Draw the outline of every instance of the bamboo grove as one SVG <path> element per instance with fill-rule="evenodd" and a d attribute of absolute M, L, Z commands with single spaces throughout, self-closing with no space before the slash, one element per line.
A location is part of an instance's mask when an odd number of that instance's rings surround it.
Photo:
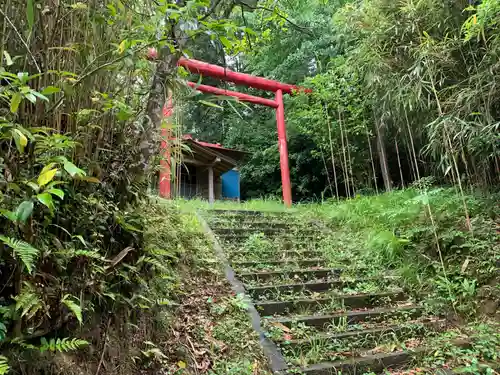
<path fill-rule="evenodd" d="M 294 198 L 354 196 L 358 193 L 375 192 L 405 186 L 424 177 L 431 177 L 436 183 L 489 187 L 498 186 L 499 167 L 498 58 L 500 43 L 498 35 L 499 2 L 489 0 L 479 1 L 416 0 L 304 1 L 287 1 L 284 6 L 289 22 L 271 24 L 258 15 L 247 16 L 244 20 L 260 33 L 260 38 L 238 59 L 236 69 L 311 87 L 313 94 L 290 98 L 286 104 Z M 237 111 L 194 108 L 187 129 L 191 126 L 200 138 L 214 139 L 254 152 L 250 161 L 242 170 L 244 192 L 248 197 L 279 193 L 279 177 L 272 114 L 259 109 Z M 213 61 L 221 63 L 220 56 L 212 56 Z"/>
<path fill-rule="evenodd" d="M 162 109 L 168 93 L 178 89 L 176 61 L 183 54 L 189 56 L 189 43 L 204 35 L 215 40 L 221 36 L 237 44 L 240 27 L 226 19 L 236 4 L 202 1 L 181 2 L 138 0 L 73 1 L 2 0 L 0 4 L 0 333 L 0 349 L 8 358 L 0 356 L 0 373 L 6 373 L 10 367 L 16 371 L 26 371 L 38 364 L 36 353 L 73 350 L 89 343 L 79 337 L 82 332 L 112 319 L 116 311 L 123 315 L 114 322 L 127 324 L 127 314 L 161 304 L 147 296 L 148 282 L 162 274 L 168 279 L 169 265 L 178 250 L 175 245 L 166 253 L 144 246 L 145 215 L 138 212 L 138 202 L 146 197 L 149 185 L 157 171 Z M 147 51 L 153 47 L 160 52 L 155 57 Z M 162 238 L 162 243 L 171 243 L 169 239 Z M 168 290 L 168 281 L 162 288 Z"/>

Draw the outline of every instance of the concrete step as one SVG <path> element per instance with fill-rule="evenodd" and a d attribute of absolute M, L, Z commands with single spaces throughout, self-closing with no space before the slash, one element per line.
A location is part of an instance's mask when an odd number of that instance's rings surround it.
<path fill-rule="evenodd" d="M 231 251 L 229 254 L 230 257 L 242 257 L 246 256 L 261 257 L 275 257 L 282 258 L 291 257 L 295 256 L 296 257 L 300 256 L 306 258 L 314 257 L 318 256 L 323 255 L 323 250 L 309 249 L 285 250 L 281 250 L 273 248 L 269 250 L 239 250 Z"/>
<path fill-rule="evenodd" d="M 269 228 L 282 229 L 286 230 L 287 229 L 295 230 L 300 228 L 296 224 L 290 223 L 291 224 L 278 221 L 262 221 L 248 220 L 237 222 L 231 219 L 223 220 L 218 219 L 216 220 L 210 220 L 209 223 L 212 230 L 215 231 L 229 227 L 234 227 L 254 229 L 262 228 L 264 229 Z"/>
<path fill-rule="evenodd" d="M 327 362 L 315 364 L 302 368 L 294 368 L 281 372 L 281 374 L 322 375 L 334 375 L 338 374 L 347 375 L 358 375 L 366 373 L 381 373 L 386 369 L 398 369 L 410 363 L 415 358 L 423 354 L 423 349 L 418 349 L 411 351 L 401 351 L 386 353 L 379 353 L 371 355 L 362 356 L 345 359 L 332 362 Z"/>
<path fill-rule="evenodd" d="M 287 314 L 306 309 L 322 308 L 326 305 L 334 303 L 347 308 L 354 308 L 373 307 L 388 302 L 404 301 L 407 297 L 403 291 L 397 291 L 395 292 L 388 292 L 368 294 L 346 295 L 339 295 L 322 298 L 300 299 L 285 301 L 270 301 L 256 302 L 255 305 L 258 311 L 263 315 L 277 315 Z"/>
<path fill-rule="evenodd" d="M 353 324 L 364 320 L 377 318 L 378 319 L 382 318 L 383 319 L 388 316 L 395 316 L 404 315 L 411 319 L 420 316 L 424 310 L 422 306 L 404 306 L 406 307 L 386 308 L 379 308 L 357 311 L 352 311 L 321 315 L 297 316 L 292 316 L 280 318 L 273 318 L 269 319 L 269 323 L 280 323 L 286 326 L 290 326 L 295 323 L 302 323 L 307 326 L 313 326 L 321 329 L 325 329 L 332 324 L 338 324 L 345 320 L 348 325 Z"/>
<path fill-rule="evenodd" d="M 356 356 L 331 362 L 326 362 L 314 364 L 302 368 L 294 367 L 277 373 L 285 375 L 291 374 L 312 375 L 335 375 L 339 374 L 346 375 L 358 375 L 368 373 L 385 374 L 387 369 L 396 370 L 404 368 L 421 358 L 427 353 L 435 351 L 435 348 L 421 346 L 415 348 L 390 352 L 386 352 L 374 353 L 374 350 L 368 350 L 363 352 Z M 465 348 L 470 346 L 469 340 L 452 340 L 451 344 L 455 346 Z M 440 370 L 438 369 L 431 372 L 436 375 L 450 375 L 454 373 L 446 369 Z"/>
<path fill-rule="evenodd" d="M 250 216 L 279 216 L 284 215 L 288 216 L 292 213 L 285 211 L 267 211 L 249 210 L 219 209 L 212 209 L 207 211 L 210 214 L 222 215 L 231 216 L 241 216 L 245 217 Z"/>
<path fill-rule="evenodd" d="M 296 293 L 305 291 L 322 292 L 332 289 L 338 289 L 355 285 L 366 282 L 389 282 L 396 279 L 394 278 L 369 278 L 365 279 L 343 280 L 337 280 L 337 279 L 322 281 L 311 281 L 307 282 L 286 284 L 270 285 L 245 287 L 247 291 L 254 299 L 270 293 L 277 293 L 281 294 L 292 293 Z"/>
<path fill-rule="evenodd" d="M 334 287 L 341 287 L 344 285 L 344 281 L 340 280 L 331 280 L 318 282 L 313 281 L 309 282 L 292 284 L 275 285 L 271 285 L 252 287 L 246 287 L 247 292 L 255 299 L 265 295 L 269 293 L 296 293 L 304 291 L 323 292 L 328 290 Z"/>
<path fill-rule="evenodd" d="M 373 344 L 372 340 L 378 343 L 381 336 L 390 335 L 396 335 L 397 338 L 415 334 L 425 334 L 430 331 L 441 331 L 448 325 L 444 319 L 437 319 L 435 320 L 427 319 L 419 321 L 411 321 L 396 325 L 388 325 L 372 328 L 352 330 L 338 333 L 323 332 L 307 338 L 303 338 L 277 341 L 278 345 L 282 347 L 310 347 L 316 342 L 325 342 L 330 341 L 339 342 L 345 340 L 349 341 L 361 339 L 365 344 Z"/>
<path fill-rule="evenodd" d="M 268 233 L 264 238 L 275 241 L 279 238 L 280 242 L 290 242 L 294 244 L 310 243 L 312 241 L 317 241 L 321 239 L 321 235 L 301 234 L 294 235 L 287 233 L 285 235 L 281 233 Z M 248 240 L 252 235 L 252 233 L 248 233 L 246 234 L 216 234 L 217 238 L 221 241 L 226 242 L 242 242 Z"/>
<path fill-rule="evenodd" d="M 311 279 L 334 278 L 339 277 L 342 272 L 342 269 L 323 268 L 313 268 L 309 269 L 281 270 L 273 271 L 247 272 L 238 274 L 238 278 L 243 282 L 248 281 L 268 281 L 274 279 L 302 279 L 313 280 Z"/>
<path fill-rule="evenodd" d="M 272 260 L 254 261 L 237 261 L 231 262 L 232 266 L 237 269 L 246 268 L 254 268 L 263 269 L 277 267 L 283 267 L 292 265 L 298 267 L 308 267 L 319 266 L 325 263 L 325 260 L 321 258 L 309 259 L 291 259 L 271 261 Z"/>
<path fill-rule="evenodd" d="M 275 260 L 294 258 L 294 259 L 307 258 L 319 258 L 323 255 L 323 251 L 319 250 L 278 250 L 273 248 L 273 249 L 268 251 L 250 250 L 237 250 L 229 253 L 229 257 L 233 259 L 238 258 L 250 257 L 254 259 L 266 261 L 270 258 L 277 259 Z"/>
<path fill-rule="evenodd" d="M 279 237 L 271 238 L 265 238 L 270 241 L 273 247 L 276 251 L 293 250 L 297 251 L 304 250 L 318 250 L 320 242 L 314 239 L 304 239 L 296 240 L 284 239 Z M 246 238 L 241 238 L 234 240 L 222 238 L 218 237 L 218 241 L 221 246 L 227 254 L 237 251 L 245 251 L 248 249 L 247 244 L 248 237 Z"/>
<path fill-rule="evenodd" d="M 213 232 L 218 235 L 248 235 L 248 236 L 261 233 L 267 236 L 271 235 L 273 236 L 286 234 L 287 235 L 294 235 L 298 236 L 309 235 L 319 235 L 323 232 L 313 229 L 295 228 L 247 228 L 241 227 L 237 228 L 231 227 L 223 227 L 221 228 L 212 228 Z"/>

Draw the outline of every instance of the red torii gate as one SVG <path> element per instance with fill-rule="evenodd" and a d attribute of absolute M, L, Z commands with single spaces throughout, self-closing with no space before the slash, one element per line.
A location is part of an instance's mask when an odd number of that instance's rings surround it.
<path fill-rule="evenodd" d="M 286 206 L 290 207 L 292 203 L 291 188 L 289 169 L 287 144 L 283 97 L 284 93 L 292 94 L 299 91 L 308 92 L 312 90 L 264 78 L 242 73 L 235 72 L 223 67 L 191 59 L 180 58 L 178 65 L 183 67 L 192 73 L 217 78 L 221 80 L 231 82 L 236 84 L 263 90 L 270 91 L 275 93 L 275 100 L 267 99 L 233 91 L 227 90 L 205 85 L 201 85 L 191 82 L 186 83 L 191 87 L 199 91 L 213 94 L 234 97 L 241 101 L 267 106 L 276 109 L 276 115 L 282 186 L 283 199 Z M 160 196 L 170 198 L 171 194 L 170 179 L 171 179 L 170 160 L 170 152 L 168 143 L 165 138 L 161 143 L 161 148 L 164 152 L 164 157 L 161 164 L 159 188 Z M 164 116 L 167 117 L 171 115 L 172 111 L 172 104 L 170 99 L 164 111 Z M 167 132 L 165 128 L 162 133 L 163 137 L 167 137 Z"/>

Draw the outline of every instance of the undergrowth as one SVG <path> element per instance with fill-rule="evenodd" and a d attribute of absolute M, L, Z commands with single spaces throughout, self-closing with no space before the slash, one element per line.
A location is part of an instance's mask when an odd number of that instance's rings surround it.
<path fill-rule="evenodd" d="M 497 266 L 500 256 L 497 231 L 499 211 L 496 203 L 498 195 L 489 195 L 473 192 L 464 197 L 469 213 L 469 220 L 465 216 L 462 196 L 453 188 L 439 188 L 424 190 L 414 188 L 373 196 L 358 197 L 338 203 L 329 203 L 316 206 L 315 213 L 327 221 L 334 232 L 324 249 L 334 263 L 344 259 L 354 260 L 352 267 L 363 269 L 366 273 L 377 274 L 392 269 L 402 277 L 406 288 L 413 292 L 427 295 L 426 302 L 436 313 L 454 311 L 457 316 L 473 318 L 480 309 L 479 300 L 495 300 L 498 304 L 498 283 Z"/>
<path fill-rule="evenodd" d="M 211 375 L 262 375 L 271 373 L 267 370 L 267 364 L 260 347 L 257 333 L 253 330 L 246 312 L 247 307 L 245 302 L 239 295 L 235 295 L 225 277 L 221 262 L 216 256 L 213 245 L 204 232 L 193 205 L 182 202 L 172 202 L 158 200 L 162 206 L 173 207 L 179 211 L 182 224 L 177 230 L 187 238 L 196 240 L 186 247 L 185 257 L 177 270 L 180 280 L 176 293 L 176 305 L 172 312 L 172 319 L 170 323 L 171 336 L 163 345 L 168 359 L 166 363 L 167 374 L 194 374 L 205 373 Z"/>
<path fill-rule="evenodd" d="M 106 309 L 98 308 L 100 300 L 66 298 L 66 308 L 73 317 L 51 337 L 31 340 L 12 340 L 2 342 L 2 353 L 9 359 L 0 356 L 0 370 L 8 374 L 38 373 L 74 375 L 139 374 L 193 374 L 204 373 L 214 375 L 239 374 L 267 374 L 256 336 L 246 316 L 246 307 L 238 296 L 233 295 L 213 251 L 213 247 L 203 232 L 193 210 L 181 211 L 177 206 L 152 198 L 133 213 L 138 219 L 135 230 L 140 236 L 142 246 L 137 250 L 124 251 L 109 263 L 97 252 L 85 265 L 82 272 L 88 278 L 80 283 L 96 282 L 107 302 Z M 101 269 L 112 264 L 116 282 L 98 275 L 94 282 L 92 276 L 102 261 Z M 37 290 L 33 289 L 33 299 L 37 298 Z"/>
<path fill-rule="evenodd" d="M 392 274 L 399 276 L 406 291 L 425 306 L 428 314 L 446 317 L 455 328 L 441 333 L 420 344 L 435 349 L 423 356 L 421 374 L 436 373 L 436 369 L 453 368 L 460 373 L 482 374 L 492 372 L 498 360 L 499 341 L 497 320 L 500 297 L 498 267 L 500 258 L 498 194 L 488 194 L 477 191 L 472 191 L 463 196 L 454 188 L 433 188 L 421 186 L 374 196 L 361 196 L 341 202 L 330 202 L 312 207 L 310 212 L 303 215 L 323 218 L 333 231 L 322 247 L 332 264 L 346 265 L 346 270 L 354 275 L 377 276 Z M 470 343 L 465 346 L 455 345 L 460 338 Z M 467 207 L 468 217 L 464 214 Z"/>

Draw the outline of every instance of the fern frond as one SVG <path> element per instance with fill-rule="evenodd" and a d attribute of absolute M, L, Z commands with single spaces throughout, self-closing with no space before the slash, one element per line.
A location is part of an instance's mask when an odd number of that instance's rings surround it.
<path fill-rule="evenodd" d="M 38 348 L 42 353 L 48 350 L 54 352 L 65 352 L 69 351 L 76 350 L 89 344 L 87 341 L 75 338 L 71 339 L 70 338 L 56 339 L 53 338 L 48 341 L 43 336 L 41 339 L 41 344 Z"/>
<path fill-rule="evenodd" d="M 174 251 L 162 249 L 153 248 L 146 251 L 151 254 L 160 257 L 166 257 L 175 260 L 179 259 L 178 258 Z"/>
<path fill-rule="evenodd" d="M 151 257 L 143 257 L 138 263 L 141 261 L 145 263 L 149 264 L 153 266 L 158 270 L 167 271 L 168 269 L 161 261 L 155 258 Z"/>
<path fill-rule="evenodd" d="M 26 316 L 28 320 L 33 317 L 39 310 L 43 308 L 43 305 L 41 300 L 37 294 L 36 291 L 32 285 L 26 282 L 20 294 L 14 297 L 15 302 L 16 300 L 15 311 L 21 311 L 21 317 Z"/>
<path fill-rule="evenodd" d="M 76 317 L 81 325 L 82 323 L 82 311 L 80 305 L 74 302 L 74 301 L 68 298 L 72 297 L 69 295 L 65 295 L 61 301 Z"/>
<path fill-rule="evenodd" d="M 19 345 L 21 347 L 25 349 L 38 349 L 38 347 L 34 345 L 30 344 L 28 344 L 20 338 L 18 337 L 17 337 L 12 340 L 11 339 L 11 344 Z"/>
<path fill-rule="evenodd" d="M 74 256 L 77 257 L 77 256 L 90 258 L 95 259 L 99 259 L 101 260 L 105 258 L 97 251 L 93 250 L 77 250 L 74 252 Z"/>
<path fill-rule="evenodd" d="M 1 320 L 0 323 L 0 343 L 6 338 L 7 332 L 7 327 L 5 325 Z"/>
<path fill-rule="evenodd" d="M 14 254 L 16 258 L 20 258 L 30 273 L 31 273 L 33 267 L 36 259 L 40 251 L 26 242 L 17 239 L 4 236 L 0 234 L 0 241 L 12 249 Z"/>
<path fill-rule="evenodd" d="M 3 375 L 8 373 L 9 369 L 8 363 L 7 360 L 8 359 L 4 356 L 0 356 L 0 375 Z"/>
<path fill-rule="evenodd" d="M 164 306 L 166 305 L 170 305 L 171 303 L 171 301 L 165 298 L 161 299 L 158 299 L 155 301 L 157 305 Z"/>

